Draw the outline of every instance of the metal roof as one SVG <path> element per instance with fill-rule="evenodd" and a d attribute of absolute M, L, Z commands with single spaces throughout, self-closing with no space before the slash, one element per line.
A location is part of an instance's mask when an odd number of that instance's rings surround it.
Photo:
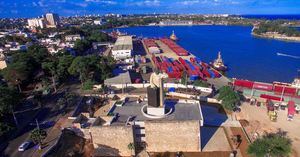
<path fill-rule="evenodd" d="M 131 50 L 133 49 L 132 36 L 120 36 L 115 43 L 113 49 L 113 51 L 122 50 Z"/>

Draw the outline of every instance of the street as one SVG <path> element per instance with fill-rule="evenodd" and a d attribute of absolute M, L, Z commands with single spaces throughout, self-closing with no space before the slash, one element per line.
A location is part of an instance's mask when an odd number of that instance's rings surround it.
<path fill-rule="evenodd" d="M 18 152 L 18 147 L 24 142 L 28 140 L 30 140 L 30 132 L 37 126 L 33 125 L 28 125 L 31 123 L 35 123 L 35 119 L 37 119 L 39 123 L 41 123 L 47 121 L 56 121 L 60 116 L 59 112 L 54 107 L 57 100 L 58 99 L 63 96 L 63 92 L 59 92 L 58 94 L 52 95 L 48 97 L 44 98 L 45 105 L 39 110 L 38 114 L 34 117 L 32 117 L 32 120 L 27 123 L 26 127 L 23 128 L 17 137 L 10 141 L 4 153 L 6 157 L 28 157 L 33 155 L 34 149 L 37 149 L 37 146 L 31 145 L 28 149 L 23 152 Z M 51 127 L 47 128 L 43 128 L 46 130 L 44 131 L 47 131 L 52 128 Z"/>

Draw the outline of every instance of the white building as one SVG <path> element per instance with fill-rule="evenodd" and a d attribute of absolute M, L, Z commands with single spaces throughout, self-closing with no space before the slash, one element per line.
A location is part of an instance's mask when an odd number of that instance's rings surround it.
<path fill-rule="evenodd" d="M 56 28 L 59 24 L 59 18 L 58 14 L 52 13 L 47 13 L 45 16 L 47 23 L 47 27 L 51 27 L 52 29 L 52 27 Z"/>
<path fill-rule="evenodd" d="M 133 36 L 121 36 L 119 37 L 118 37 L 117 41 L 116 41 L 112 50 L 112 56 L 117 60 L 125 59 L 128 58 L 132 57 L 133 46 L 132 37 Z"/>
<path fill-rule="evenodd" d="M 0 53 L 0 70 L 1 70 L 7 67 L 7 62 L 6 58 L 4 54 Z"/>
<path fill-rule="evenodd" d="M 32 29 L 33 28 L 45 28 L 45 19 L 43 18 L 32 18 L 34 19 L 29 19 L 27 20 L 28 24 L 28 27 Z"/>
<path fill-rule="evenodd" d="M 77 34 L 75 35 L 66 35 L 65 37 L 65 41 L 74 41 L 83 39 L 83 37 L 81 35 Z"/>
<path fill-rule="evenodd" d="M 97 25 L 102 25 L 106 23 L 107 21 L 104 19 L 100 19 L 98 20 L 94 20 L 94 24 Z"/>

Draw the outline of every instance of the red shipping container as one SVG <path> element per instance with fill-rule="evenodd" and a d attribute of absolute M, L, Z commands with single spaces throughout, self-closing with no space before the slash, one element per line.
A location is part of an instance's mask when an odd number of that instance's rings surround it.
<path fill-rule="evenodd" d="M 268 91 L 272 91 L 273 89 L 273 85 L 272 84 L 268 84 L 264 83 L 254 82 L 253 87 L 255 89 L 263 90 Z"/>
<path fill-rule="evenodd" d="M 242 87 L 251 88 L 252 90 L 254 82 L 246 80 L 234 80 L 234 86 L 238 86 Z"/>
<path fill-rule="evenodd" d="M 203 68 L 202 72 L 206 77 L 210 78 L 211 77 L 208 71 L 204 68 Z"/>
<path fill-rule="evenodd" d="M 295 106 L 295 102 L 293 101 L 289 101 L 288 104 L 288 115 L 292 115 L 292 116 L 296 113 Z"/>
<path fill-rule="evenodd" d="M 284 98 L 280 99 L 282 98 L 270 95 L 265 94 L 261 94 L 260 97 L 263 98 L 271 100 L 280 101 L 284 101 Z"/>

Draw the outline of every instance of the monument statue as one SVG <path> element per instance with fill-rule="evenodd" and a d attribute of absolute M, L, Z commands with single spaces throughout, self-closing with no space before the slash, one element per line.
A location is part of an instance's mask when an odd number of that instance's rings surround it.
<path fill-rule="evenodd" d="M 159 90 L 159 106 L 162 107 L 164 102 L 164 98 L 163 89 L 164 88 L 163 83 L 163 79 L 168 78 L 168 75 L 165 73 L 152 73 L 150 77 L 150 88 L 158 88 Z"/>
<path fill-rule="evenodd" d="M 149 118 L 163 118 L 172 113 L 172 109 L 167 110 L 165 104 L 164 103 L 164 91 L 163 93 L 164 87 L 164 83 L 163 85 L 164 80 L 162 79 L 168 78 L 168 75 L 165 73 L 160 73 L 154 72 L 156 73 L 152 73 L 150 77 L 150 85 L 151 86 L 147 87 L 147 91 L 148 103 L 141 108 L 143 115 Z"/>

